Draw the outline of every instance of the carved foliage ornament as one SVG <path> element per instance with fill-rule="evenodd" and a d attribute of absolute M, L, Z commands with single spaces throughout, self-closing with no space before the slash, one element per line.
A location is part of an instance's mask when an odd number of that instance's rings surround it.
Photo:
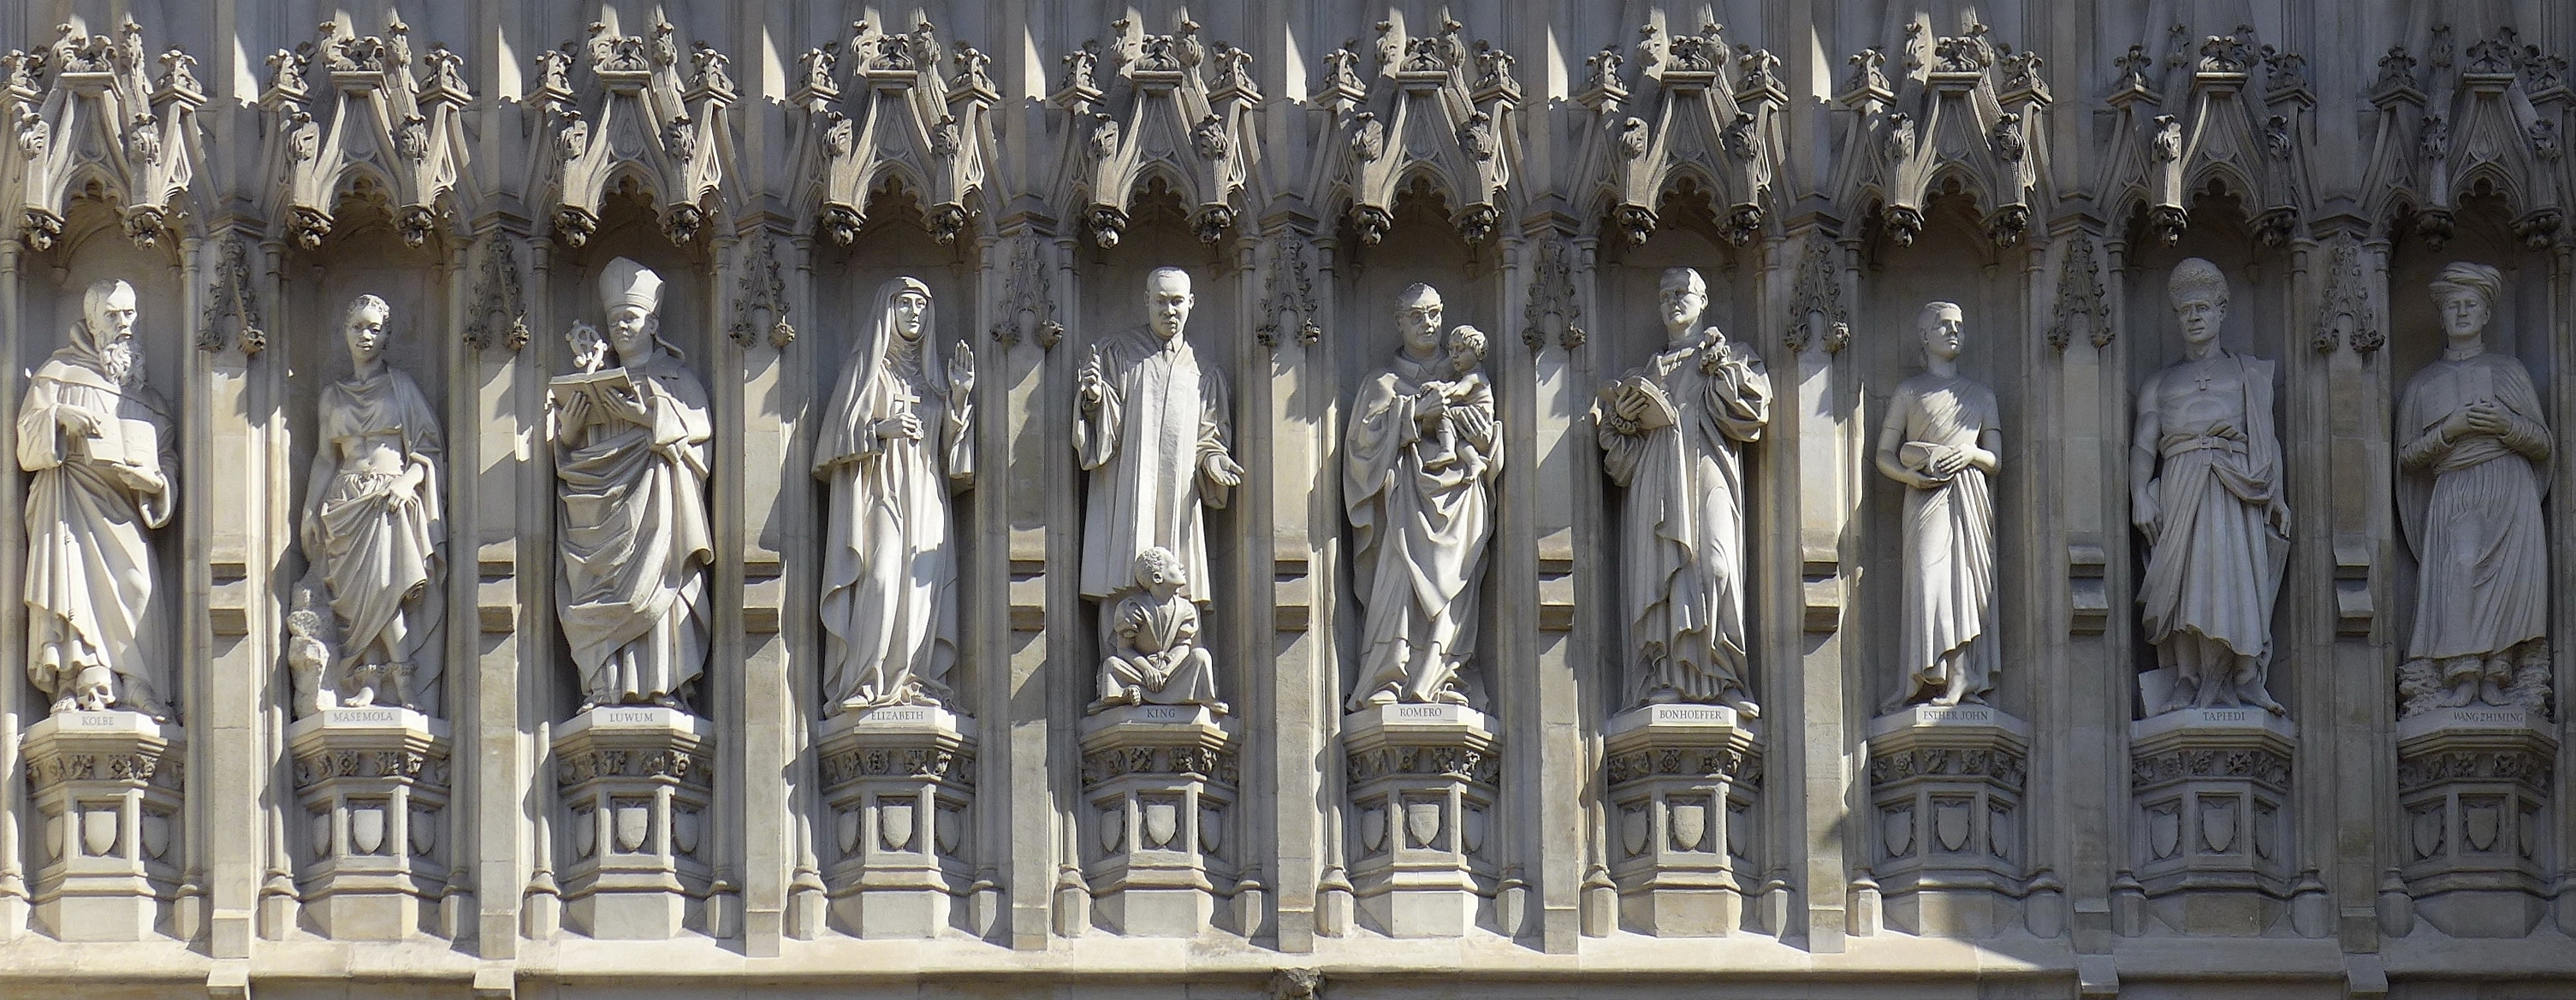
<path fill-rule="evenodd" d="M 1104 48 L 1095 40 L 1065 58 L 1064 84 L 1048 99 L 1068 115 L 1080 152 L 1070 157 L 1061 197 L 1098 246 L 1116 246 L 1132 221 L 1135 195 L 1154 178 L 1170 179 L 1189 214 L 1190 226 L 1203 241 L 1215 243 L 1232 229 L 1249 180 L 1246 152 L 1257 145 L 1251 109 L 1262 99 L 1252 80 L 1249 54 L 1220 41 L 1211 67 L 1209 47 L 1197 37 L 1200 25 L 1182 15 L 1169 34 L 1149 33 L 1130 17 L 1113 21 L 1111 42 Z"/>
<path fill-rule="evenodd" d="M 1279 240 L 1266 275 L 1261 310 L 1262 322 L 1255 334 L 1264 347 L 1278 347 L 1282 326 L 1293 326 L 1299 344 L 1312 345 L 1319 341 L 1322 331 L 1316 315 L 1307 245 L 1302 239 Z"/>
<path fill-rule="evenodd" d="M 803 82 L 792 97 L 806 112 L 804 140 L 822 164 L 820 228 L 839 245 L 853 242 L 889 174 L 908 179 L 932 234 L 942 243 L 951 242 L 964 230 L 985 172 L 983 135 L 990 131 L 989 111 L 997 96 L 989 72 L 990 56 L 963 42 L 950 54 L 939 40 L 933 23 L 923 18 L 910 33 L 883 33 L 866 21 L 852 23 L 850 87 L 843 88 L 838 77 L 839 43 L 808 50 L 801 59 Z"/>
<path fill-rule="evenodd" d="M 1834 244 L 1821 238 L 1809 240 L 1801 255 L 1792 294 L 1791 313 L 1788 318 L 1786 344 L 1793 351 L 1802 352 L 1822 337 L 1822 346 L 1828 353 L 1837 353 L 1848 344 L 1850 337 L 1848 316 L 1842 300 L 1841 269 L 1837 264 Z"/>
<path fill-rule="evenodd" d="M 441 44 L 416 61 L 424 73 L 416 74 L 408 26 L 396 17 L 381 36 L 358 36 L 336 19 L 320 23 L 317 42 L 275 52 L 266 61 L 273 73 L 260 102 L 271 120 L 270 158 L 279 184 L 276 194 L 293 239 L 304 249 L 317 249 L 332 230 L 337 199 L 362 180 L 381 187 L 406 245 L 420 247 L 438 226 L 440 198 L 451 194 L 461 173 L 464 150 L 458 115 L 473 101 L 463 78 L 461 58 Z M 318 97 L 307 76 L 317 55 L 324 61 L 324 84 Z"/>
<path fill-rule="evenodd" d="M 2328 353 L 2343 345 L 2364 355 L 2374 352 L 2384 345 L 2387 336 L 2371 301 L 2358 245 L 2347 236 L 2336 241 L 2331 252 L 2312 345 L 2317 352 Z"/>
<path fill-rule="evenodd" d="M 1530 283 L 1525 311 L 1524 343 L 1534 352 L 1545 347 L 1547 328 L 1552 325 L 1558 328 L 1557 339 L 1560 346 L 1569 351 L 1582 347 L 1588 335 L 1578 323 L 1582 310 L 1573 278 L 1574 248 L 1565 240 L 1547 240 L 1536 245 L 1530 275 Z"/>
<path fill-rule="evenodd" d="M 59 40 L 41 52 L 12 51 L 0 57 L 0 75 L 6 78 L 0 99 L 14 124 L 13 140 L 25 162 L 20 174 L 19 236 L 31 250 L 50 250 L 62 233 L 70 202 L 93 179 L 102 180 L 106 195 L 122 207 L 125 232 L 138 246 L 153 247 L 186 207 L 182 198 L 191 183 L 200 140 L 193 113 L 207 100 L 192 70 L 195 60 L 176 47 L 147 59 L 141 26 L 128 17 L 117 26 L 117 36 L 84 35 L 77 22 L 58 25 Z M 157 81 L 148 76 L 154 61 L 163 69 Z"/>
<path fill-rule="evenodd" d="M 530 333 L 514 239 L 501 233 L 488 239 L 479 265 L 470 317 L 463 336 L 468 347 L 478 350 L 492 343 L 495 329 L 501 330 L 500 344 L 515 353 L 529 342 Z"/>
<path fill-rule="evenodd" d="M 671 23 L 657 19 L 646 36 L 620 35 L 608 21 L 594 22 L 581 49 L 569 42 L 537 57 L 536 85 L 525 100 L 540 107 L 551 142 L 538 143 L 545 175 L 553 180 L 550 217 L 555 238 L 572 247 L 582 247 L 598 226 L 600 209 L 614 180 L 639 177 L 642 190 L 662 206 L 660 219 L 665 235 L 678 244 L 695 240 L 721 184 L 723 159 L 717 146 L 731 141 L 726 111 L 737 96 L 726 57 L 701 41 L 684 61 Z M 586 54 L 586 88 L 575 88 L 573 67 Z"/>
<path fill-rule="evenodd" d="M 2396 48 L 2382 61 L 2385 72 L 2405 71 L 2402 79 L 2385 75 L 2373 99 L 2382 109 L 2380 150 L 2403 149 L 2405 108 L 2416 107 L 2412 160 L 2382 156 L 2373 171 L 2391 196 L 2381 212 L 2392 215 L 2404 202 L 2400 190 L 2411 192 L 2421 203 L 2413 206 L 2414 230 L 2437 248 L 2452 235 L 2458 198 L 2483 188 L 2499 188 L 2516 214 L 2510 224 L 2516 236 L 2532 249 L 2546 249 L 2557 241 L 2566 212 L 2566 184 L 2556 164 L 2559 154 L 2556 117 L 2564 100 L 2565 59 L 2523 42 L 2509 25 L 2468 46 L 2463 63 L 2434 59 L 2428 92 L 2416 90 L 2411 60 Z M 2436 26 L 2437 45 L 2448 46 L 2449 27 Z"/>
<path fill-rule="evenodd" d="M 2095 348 L 2106 348 L 2115 336 L 2092 237 L 2080 232 L 2073 235 L 2065 258 L 2061 264 L 2047 339 L 2052 348 L 2063 352 L 2071 343 L 2074 332 L 2079 325 L 2086 329 Z"/>
<path fill-rule="evenodd" d="M 771 239 L 763 235 L 755 235 L 746 240 L 739 260 L 735 279 L 737 290 L 731 301 L 731 310 L 735 317 L 729 328 L 729 335 L 736 344 L 747 349 L 756 342 L 755 312 L 766 311 L 773 320 L 766 332 L 773 347 L 783 350 L 795 339 L 796 332 L 789 319 L 791 305 L 785 292 L 785 285 Z"/>
<path fill-rule="evenodd" d="M 2253 27 L 2239 25 L 2232 34 L 2193 37 L 2184 25 L 2170 29 L 2165 66 L 2179 84 L 2159 91 L 2148 82 L 2153 65 L 2139 45 L 2119 61 L 2123 74 L 2110 102 L 2123 121 L 2116 132 L 2121 146 L 2106 162 L 2106 187 L 2128 189 L 2145 207 L 2145 235 L 2155 244 L 2172 245 L 2187 227 L 2189 202 L 2198 193 L 2217 188 L 2230 192 L 2244 205 L 2257 238 L 2269 247 L 2286 245 L 2306 211 L 2308 185 L 2300 138 L 2305 132 L 2304 118 L 2314 103 L 2303 56 L 2259 43 Z"/>
<path fill-rule="evenodd" d="M 1055 304 L 1052 297 L 1050 270 L 1043 249 L 1035 238 L 1013 238 L 997 316 L 1001 317 L 992 328 L 994 339 L 1007 346 L 1016 345 L 1024 334 L 1032 335 L 1041 350 L 1050 349 L 1063 339 L 1064 325 L 1054 318 Z"/>
<path fill-rule="evenodd" d="M 255 355 L 265 348 L 265 340 L 257 300 L 251 281 L 250 248 L 246 239 L 236 233 L 219 239 L 219 257 L 210 273 L 206 302 L 200 319 L 196 347 L 209 352 L 220 351 L 233 341 L 227 334 L 227 323 L 238 332 L 238 344 L 244 355 Z"/>

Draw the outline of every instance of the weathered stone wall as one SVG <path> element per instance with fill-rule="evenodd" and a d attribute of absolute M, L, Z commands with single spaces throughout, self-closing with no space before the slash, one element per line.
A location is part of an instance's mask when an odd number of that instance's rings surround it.
<path fill-rule="evenodd" d="M 1854 2 L 959 3 L 21 0 L 0 6 L 8 144 L 0 154 L 0 405 L 12 415 L 102 277 L 136 286 L 147 374 L 179 427 L 179 515 L 152 538 L 179 716 L 145 734 L 130 713 L 55 713 L 36 684 L 0 679 L 0 993 L 614 996 L 791 993 L 1547 996 L 1617 986 L 1754 996 L 2576 995 L 2576 742 L 2549 703 L 2400 712 L 2420 568 L 2399 524 L 2399 395 L 2445 348 L 2427 284 L 2453 260 L 2501 269 L 2486 344 L 2532 374 L 2559 461 L 2545 468 L 2547 535 L 2568 538 L 2576 421 L 2567 9 L 2541 2 Z M 596 279 L 620 256 L 662 275 L 661 330 L 710 393 L 713 651 L 690 717 L 591 718 L 560 627 L 549 379 L 573 369 L 566 328 L 603 322 Z M 1168 264 L 1197 282 L 1190 343 L 1227 377 L 1242 488 L 1210 518 L 1207 641 L 1230 714 L 1202 757 L 1103 754 L 1090 742 L 1101 637 L 1078 583 L 1084 483 L 1069 428 L 1088 347 L 1142 320 L 1146 273 Z M 953 502 L 963 611 L 949 720 L 860 739 L 825 722 L 818 602 L 829 505 L 809 466 L 822 413 L 882 281 L 917 276 L 940 304 L 934 340 L 973 345 L 975 484 Z M 1344 734 L 1362 623 L 1340 476 L 1353 393 L 1397 351 L 1396 296 L 1418 280 L 1485 332 L 1505 448 L 1473 658 L 1477 738 L 1417 753 Z M 1595 391 L 1662 349 L 1658 273 L 1680 265 L 1706 276 L 1709 322 L 1760 357 L 1773 389 L 1769 427 L 1744 450 L 1748 679 L 1759 720 L 1638 716 L 1615 540 L 1625 492 L 1604 477 Z M 2219 346 L 2272 361 L 2289 557 L 2272 620 L 2269 691 L 2287 713 L 2218 707 L 2182 725 L 2136 682 L 2159 663 L 2137 614 L 2149 545 L 2131 526 L 2136 392 L 2185 355 L 2164 282 L 2189 257 L 2214 261 L 2233 288 Z M 445 426 L 442 677 L 428 710 L 343 739 L 295 709 L 287 626 L 323 388 L 346 375 L 342 309 L 362 291 L 389 300 L 392 366 L 416 379 Z M 1871 465 L 1892 391 L 1924 364 L 1913 318 L 1929 298 L 1963 307 L 1961 370 L 1999 397 L 1991 704 L 1899 715 L 1903 488 Z M 2545 695 L 2576 692 L 2576 557 L 2550 552 Z M 610 844 L 661 858 L 639 893 L 661 912 L 603 916 L 579 869 Z M 27 524 L 0 522 L 0 665 L 25 666 Z M 1390 837 L 1448 852 L 1412 910 L 1371 887 L 1369 845 Z M 1168 899 L 1098 884 L 1111 857 L 1179 866 Z M 1152 833 L 1158 796 L 1197 796 L 1196 845 Z M 31 474 L 0 462 L 0 496 L 24 496 Z M 1397 787 L 1395 816 L 1353 805 Z"/>

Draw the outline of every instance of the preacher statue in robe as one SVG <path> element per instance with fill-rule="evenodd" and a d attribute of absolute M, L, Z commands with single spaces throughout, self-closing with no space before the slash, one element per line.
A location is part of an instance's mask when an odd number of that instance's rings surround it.
<path fill-rule="evenodd" d="M 1491 383 L 1479 370 L 1488 338 L 1473 326 L 1460 326 L 1442 336 L 1442 300 L 1431 286 L 1415 283 L 1398 296 L 1395 319 L 1404 343 L 1391 364 L 1359 389 L 1346 435 L 1344 497 L 1352 526 L 1356 591 L 1363 608 L 1362 657 L 1347 708 L 1408 702 L 1470 703 L 1459 674 L 1477 642 L 1482 561 L 1494 528 L 1492 490 L 1503 454 Z"/>
<path fill-rule="evenodd" d="M 2552 664 L 2547 640 L 2549 551 L 2540 504 L 2549 484 L 2552 445 L 2543 405 L 2522 362 L 2487 350 L 2484 335 L 2502 284 L 2496 267 L 2455 262 L 2442 270 L 2431 287 L 2446 338 L 2444 355 L 2411 377 L 2401 399 L 2395 429 L 2400 467 L 2399 506 L 2405 537 L 2419 560 L 2416 612 L 2400 686 L 2406 714 L 2481 702 L 2545 712 Z"/>
<path fill-rule="evenodd" d="M 830 485 L 820 611 L 825 643 L 823 699 L 827 715 L 894 704 L 940 705 L 949 697 L 945 678 L 957 659 L 958 599 L 950 494 L 972 484 L 974 471 L 972 347 L 961 340 L 944 368 L 935 341 L 934 302 L 927 284 L 904 276 L 879 287 L 866 332 L 851 352 L 820 428 L 812 472 Z"/>
<path fill-rule="evenodd" d="M 1669 343 L 1645 364 L 1602 387 L 1592 414 L 1609 477 L 1627 490 L 1616 550 L 1627 641 L 1624 652 L 1646 703 L 1690 702 L 1729 705 L 1750 719 L 1759 713 L 1750 695 L 1744 592 L 1745 487 L 1742 445 L 1758 440 L 1769 418 L 1771 388 L 1766 369 L 1749 348 L 1730 342 L 1719 329 L 1699 326 L 1707 303 L 1706 284 L 1695 269 L 1667 268 L 1660 282 L 1659 305 Z"/>
<path fill-rule="evenodd" d="M 1209 603 L 1204 508 L 1222 509 L 1244 473 L 1231 454 L 1229 409 L 1222 370 L 1203 364 L 1183 332 L 1194 301 L 1187 272 L 1165 266 L 1146 277 L 1148 325 L 1113 334 L 1091 348 L 1078 377 L 1073 443 L 1081 467 L 1088 473 L 1080 584 L 1083 597 L 1099 604 L 1102 650 L 1118 649 L 1117 598 L 1135 586 L 1137 559 L 1151 548 L 1166 548 L 1178 562 L 1184 597 L 1202 607 Z"/>
<path fill-rule="evenodd" d="M 34 686 L 51 700 L 51 711 L 129 709 L 159 720 L 175 722 L 178 696 L 176 659 L 156 586 L 152 532 L 168 525 L 175 511 L 178 462 L 172 423 L 163 400 L 146 383 L 142 350 L 133 337 L 138 298 L 132 286 L 120 279 L 94 282 L 82 296 L 83 318 L 71 328 L 69 342 L 34 373 L 17 424 L 19 463 L 31 474 L 25 516 L 28 538 L 24 601 L 29 613 L 27 670 Z"/>
<path fill-rule="evenodd" d="M 608 322 L 606 341 L 619 367 L 593 370 L 601 352 L 585 349 L 579 326 L 573 337 L 583 370 L 554 381 L 556 469 L 561 503 L 559 615 L 584 691 L 584 706 L 651 704 L 684 709 L 709 655 L 710 613 L 707 576 L 713 553 L 706 497 L 711 429 L 707 392 L 673 345 L 658 336 L 662 279 L 632 260 L 617 258 L 604 269 L 599 286 Z"/>
<path fill-rule="evenodd" d="M 290 610 L 290 662 L 296 663 L 299 711 L 334 706 L 401 705 L 436 714 L 441 661 L 431 642 L 445 614 L 440 579 L 444 534 L 439 484 L 442 443 L 437 413 L 413 379 L 385 362 L 390 309 L 384 298 L 360 295 L 344 312 L 342 334 L 353 366 L 350 377 L 325 388 L 318 403 L 319 437 L 302 513 L 300 541 L 310 567 L 306 593 L 328 605 Z M 308 640 L 328 653 L 308 681 L 297 649 Z"/>
<path fill-rule="evenodd" d="M 2289 548 L 2289 511 L 2285 503 L 2281 451 L 2272 420 L 2274 362 L 2226 351 L 2217 344 L 2229 295 L 2226 279 L 2213 263 L 2194 257 L 2175 266 L 2167 288 L 2183 334 L 2185 360 L 2150 376 L 2139 393 L 2131 456 L 2133 521 L 2151 548 L 2139 596 L 2146 639 L 2156 647 L 2160 666 L 2143 685 L 2149 715 L 2181 709 L 2250 706 L 2286 713 L 2265 687 L 2272 650 L 2270 623 Z"/>
<path fill-rule="evenodd" d="M 1922 698 L 1941 706 L 1984 702 L 1999 666 L 1999 651 L 1991 633 L 1996 558 L 1994 497 L 1991 482 L 1999 467 L 2001 443 L 1997 398 L 1990 388 L 1958 373 L 1964 321 L 1958 304 L 1937 301 L 1925 304 L 1916 321 L 1927 370 L 1900 383 L 1890 401 L 1874 457 L 1878 471 L 1905 486 L 1899 658 L 1906 675 L 1896 706 Z"/>

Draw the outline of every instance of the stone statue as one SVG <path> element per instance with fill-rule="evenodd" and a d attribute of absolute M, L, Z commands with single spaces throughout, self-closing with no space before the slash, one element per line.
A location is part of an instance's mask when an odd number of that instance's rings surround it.
<path fill-rule="evenodd" d="M 1399 295 L 1395 318 L 1404 343 L 1391 365 L 1360 387 L 1346 433 L 1344 496 L 1353 530 L 1355 586 L 1364 611 L 1362 656 L 1348 709 L 1401 702 L 1469 703 L 1459 673 L 1477 643 L 1482 560 L 1494 526 L 1492 487 L 1503 456 L 1491 382 L 1478 370 L 1488 342 L 1484 332 L 1463 324 L 1442 335 L 1442 300 L 1430 286 L 1416 283 Z"/>
<path fill-rule="evenodd" d="M 1905 486 L 1899 661 L 1908 678 L 1892 709 L 1922 696 L 1942 706 L 1984 701 L 2000 663 L 1996 643 L 1988 638 L 1995 582 L 1995 505 L 1990 479 L 1998 470 L 2001 446 L 1998 403 L 1991 388 L 1958 374 L 1964 319 L 1956 303 L 1926 303 L 1916 320 L 1927 371 L 1901 383 L 1890 400 L 1874 462 L 1881 473 Z"/>
<path fill-rule="evenodd" d="M 384 362 L 390 308 L 384 299 L 368 293 L 352 301 L 343 315 L 343 334 L 352 364 L 351 376 L 324 389 L 318 405 L 319 441 L 303 504 L 300 540 L 310 567 L 305 585 L 327 600 L 328 621 L 319 613 L 298 621 L 290 611 L 290 630 L 321 645 L 329 654 L 309 689 L 298 676 L 299 712 L 342 705 L 396 704 L 436 714 L 441 661 L 431 641 L 445 611 L 439 581 L 443 567 L 444 528 L 439 488 L 442 444 L 437 412 L 412 378 Z"/>
<path fill-rule="evenodd" d="M 2552 662 L 2547 639 L 2549 550 L 2539 503 L 2549 484 L 2552 445 L 2543 404 L 2523 363 L 2485 350 L 2484 333 L 2502 284 L 2496 267 L 2455 262 L 2442 270 L 2431 286 L 2447 339 L 2444 357 L 2413 375 L 2402 396 L 2395 429 L 2401 469 L 2398 499 L 2404 533 L 2420 564 L 2413 632 L 2400 678 L 2406 714 L 2479 702 L 2546 712 Z"/>
<path fill-rule="evenodd" d="M 90 285 L 82 297 L 83 316 L 63 346 L 33 375 L 17 424 L 19 464 L 31 474 L 25 516 L 29 539 L 24 599 L 29 612 L 27 669 L 34 686 L 51 700 L 51 712 L 122 707 L 165 721 L 175 721 L 179 691 L 164 613 L 157 601 L 151 531 L 168 525 L 176 508 L 178 459 L 170 416 L 162 399 L 146 384 L 143 353 L 133 334 L 137 313 L 137 292 L 123 280 L 103 280 Z"/>
<path fill-rule="evenodd" d="M 1200 605 L 1209 602 L 1201 581 L 1209 580 L 1203 508 L 1223 508 L 1244 474 L 1230 453 L 1230 418 L 1223 372 L 1203 366 L 1183 332 L 1194 301 L 1188 274 L 1177 267 L 1156 268 L 1146 279 L 1149 325 L 1116 333 L 1092 347 L 1079 375 L 1073 441 L 1081 467 L 1089 473 L 1080 585 L 1083 597 L 1100 603 L 1103 648 L 1116 648 L 1119 613 L 1112 599 L 1132 587 L 1139 558 L 1150 548 L 1167 549 L 1177 561 L 1180 593 Z"/>
<path fill-rule="evenodd" d="M 2168 695 L 2148 708 L 2151 715 L 2186 707 L 2258 706 L 2279 715 L 2286 711 L 2266 691 L 2272 614 L 2287 555 L 2290 516 L 2283 495 L 2281 451 L 2273 426 L 2273 362 L 2225 351 L 2217 345 L 2228 296 L 2227 281 L 2215 265 L 2195 257 L 2176 265 L 2167 287 L 2185 339 L 2185 360 L 2150 377 L 2140 391 L 2131 453 L 2133 521 L 2151 546 L 2140 597 L 2147 640 L 2157 647 L 2160 670 L 2149 688 L 2164 687 Z"/>
<path fill-rule="evenodd" d="M 1088 708 L 1093 714 L 1121 704 L 1205 705 L 1219 715 L 1229 710 L 1216 696 L 1212 657 L 1198 642 L 1200 615 L 1196 604 L 1185 595 L 1190 581 L 1177 554 L 1155 545 L 1139 554 L 1133 564 L 1132 583 L 1110 607 L 1109 652 L 1104 658 L 1099 679 L 1101 697 Z"/>
<path fill-rule="evenodd" d="M 563 630 L 584 687 L 584 707 L 646 702 L 682 709 L 708 657 L 710 629 L 707 571 L 712 559 L 712 535 L 705 496 L 711 432 L 706 391 L 674 346 L 658 336 L 662 281 L 653 271 L 620 257 L 605 267 L 599 286 L 608 320 L 607 340 L 620 367 L 583 370 L 554 380 L 556 472 L 560 483 L 562 576 L 556 591 Z M 577 352 L 583 339 L 577 326 L 573 338 Z M 605 360 L 593 354 L 585 368 Z"/>
<path fill-rule="evenodd" d="M 950 493 L 971 484 L 974 473 L 972 348 L 961 340 L 944 369 L 933 339 L 933 298 L 924 282 L 905 276 L 886 282 L 877 291 L 869 325 L 846 364 L 819 431 L 812 472 L 829 483 L 821 605 L 825 650 L 823 697 L 827 714 L 894 704 L 942 704 L 947 697 L 946 675 L 957 659 L 957 560 L 951 545 Z"/>
<path fill-rule="evenodd" d="M 1669 343 L 1648 364 L 1602 386 L 1592 414 L 1609 477 L 1627 490 L 1617 552 L 1628 648 L 1644 702 L 1710 702 L 1732 706 L 1748 718 L 1759 714 L 1749 692 L 1742 580 L 1745 488 L 1741 444 L 1757 440 L 1768 421 L 1771 387 L 1761 360 L 1714 328 L 1699 327 L 1707 302 L 1706 284 L 1696 270 L 1676 267 L 1664 271 L 1658 297 Z"/>

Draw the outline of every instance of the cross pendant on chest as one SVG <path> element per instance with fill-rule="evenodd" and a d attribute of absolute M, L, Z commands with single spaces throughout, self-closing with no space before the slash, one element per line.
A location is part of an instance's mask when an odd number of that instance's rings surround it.
<path fill-rule="evenodd" d="M 2196 391 L 2203 392 L 2209 392 L 2213 376 L 2208 367 L 2204 366 L 2195 373 L 2194 378 L 2196 385 Z"/>

